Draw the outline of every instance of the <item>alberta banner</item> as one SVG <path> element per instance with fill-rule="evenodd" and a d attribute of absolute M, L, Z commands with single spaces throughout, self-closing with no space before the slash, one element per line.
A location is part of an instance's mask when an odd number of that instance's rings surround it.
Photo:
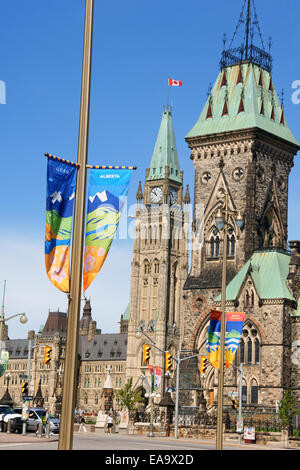
<path fill-rule="evenodd" d="M 4 374 L 6 370 L 8 362 L 9 356 L 9 355 L 8 351 L 4 350 L 0 350 L 0 376 L 1 378 Z"/>
<path fill-rule="evenodd" d="M 46 211 L 45 242 L 45 262 L 47 275 L 52 283 L 59 289 L 64 292 L 69 292 L 70 262 L 70 255 L 71 237 L 73 214 L 75 193 L 76 181 L 76 166 L 60 159 L 55 160 L 48 157 L 47 162 L 47 188 Z"/>
<path fill-rule="evenodd" d="M 89 177 L 88 202 L 86 226 L 83 281 L 84 279 L 84 291 L 88 288 L 99 272 L 105 261 L 117 229 L 120 218 L 121 212 L 128 190 L 131 174 L 131 170 L 117 169 L 91 169 Z"/>
<path fill-rule="evenodd" d="M 226 325 L 225 348 L 225 367 L 228 368 L 233 362 L 239 344 L 244 322 L 245 318 L 245 312 L 226 312 Z M 215 368 L 219 368 L 220 333 L 221 327 L 221 312 L 214 310 L 211 313 L 210 323 L 206 345 L 207 355 L 209 361 Z"/>

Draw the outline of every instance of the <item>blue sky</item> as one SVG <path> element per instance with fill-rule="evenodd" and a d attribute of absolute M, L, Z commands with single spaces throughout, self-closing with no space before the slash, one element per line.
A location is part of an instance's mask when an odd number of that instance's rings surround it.
<path fill-rule="evenodd" d="M 2 293 L 4 279 L 7 280 L 5 303 L 6 316 L 25 311 L 30 319 L 25 328 L 14 319 L 8 323 L 10 338 L 25 337 L 28 329 L 38 330 L 46 321 L 48 309 L 66 311 L 66 296 L 49 283 L 44 266 L 44 231 L 46 196 L 46 152 L 76 161 L 80 97 L 84 7 L 84 0 L 17 0 L 2 3 L 0 23 L 0 80 L 6 84 L 6 104 L 0 104 L 1 206 L 0 257 L 0 284 Z M 209 84 L 214 82 L 218 74 L 223 34 L 232 37 L 242 6 L 243 0 L 204 2 L 196 1 L 135 0 L 107 2 L 95 1 L 89 156 L 89 164 L 114 164 L 137 165 L 138 170 L 133 174 L 128 201 L 134 203 L 139 179 L 144 181 L 145 169 L 149 165 L 161 118 L 162 107 L 166 102 L 168 77 L 183 81 L 183 87 L 169 90 L 173 106 L 173 120 L 180 163 L 184 173 L 184 182 L 193 188 L 193 169 L 188 148 L 184 138 L 198 118 L 206 99 Z M 300 140 L 299 120 L 300 106 L 292 103 L 292 82 L 300 80 L 299 49 L 299 29 L 300 3 L 295 0 L 280 2 L 261 0 L 255 3 L 265 44 L 272 35 L 273 78 L 278 94 L 284 88 L 286 117 L 296 137 Z M 118 332 L 118 322 L 129 301 L 131 250 L 132 240 L 115 240 L 104 267 L 88 291 L 97 325 L 104 332 Z M 297 156 L 290 178 L 289 201 L 289 239 L 300 239 L 299 215 L 300 167 Z"/>

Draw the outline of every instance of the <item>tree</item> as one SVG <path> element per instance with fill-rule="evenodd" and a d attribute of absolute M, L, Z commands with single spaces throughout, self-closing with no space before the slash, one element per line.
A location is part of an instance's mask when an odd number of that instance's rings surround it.
<path fill-rule="evenodd" d="M 132 385 L 132 378 L 130 378 L 122 389 L 116 391 L 116 399 L 118 404 L 123 407 L 127 408 L 128 412 L 132 411 L 135 407 L 136 404 L 143 401 L 143 399 L 141 396 L 141 392 L 136 390 L 133 390 Z"/>
<path fill-rule="evenodd" d="M 297 402 L 296 398 L 292 395 L 290 387 L 288 387 L 282 399 L 279 404 L 279 411 L 278 409 L 279 418 L 281 422 L 282 428 L 290 428 L 292 424 L 294 416 L 300 412 L 300 410 L 296 408 L 296 404 Z"/>

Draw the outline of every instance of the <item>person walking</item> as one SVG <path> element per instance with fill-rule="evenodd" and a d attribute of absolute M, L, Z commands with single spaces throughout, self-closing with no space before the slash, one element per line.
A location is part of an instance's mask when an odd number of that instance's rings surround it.
<path fill-rule="evenodd" d="M 87 432 L 85 425 L 86 423 L 85 419 L 83 415 L 82 416 L 81 414 L 80 419 L 79 434 L 80 433 L 82 428 L 85 431 L 83 432 Z"/>
<path fill-rule="evenodd" d="M 46 428 L 47 420 L 47 416 L 46 411 L 41 415 L 41 419 L 43 430 L 43 434 L 46 434 Z"/>
<path fill-rule="evenodd" d="M 113 421 L 112 415 L 110 412 L 107 419 L 107 431 L 110 435 L 112 433 Z"/>

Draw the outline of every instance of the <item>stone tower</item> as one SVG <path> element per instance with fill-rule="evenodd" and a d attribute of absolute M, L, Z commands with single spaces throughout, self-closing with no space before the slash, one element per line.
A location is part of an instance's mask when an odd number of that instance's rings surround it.
<path fill-rule="evenodd" d="M 215 217 L 217 211 L 223 204 L 225 192 L 228 196 L 230 210 L 240 210 L 244 218 L 244 225 L 242 229 L 237 226 L 233 217 L 229 220 L 227 251 L 227 283 L 234 279 L 256 250 L 285 251 L 287 246 L 288 179 L 299 144 L 289 128 L 284 112 L 283 105 L 276 92 L 272 74 L 272 57 L 264 50 L 264 45 L 260 48 L 253 44 L 255 27 L 258 23 L 255 9 L 248 1 L 248 9 L 242 23 L 246 26 L 244 45 L 223 50 L 219 73 L 198 120 L 186 137 L 195 171 L 194 192 L 193 246 L 190 271 L 184 287 L 184 305 L 185 325 L 183 342 L 184 348 L 205 352 L 205 341 L 210 311 L 221 289 L 223 246 L 223 234 L 216 228 Z M 263 301 L 252 281 L 253 293 L 249 291 L 248 305 L 243 305 L 237 295 L 232 301 L 231 310 L 244 309 L 257 302 L 262 307 Z M 214 400 L 213 391 L 217 382 L 215 373 L 211 378 L 209 387 L 212 391 L 210 402 Z M 248 282 L 247 275 L 242 282 Z"/>
<path fill-rule="evenodd" d="M 182 322 L 181 307 L 183 286 L 188 272 L 188 257 L 186 231 L 188 224 L 188 218 L 184 211 L 189 201 L 188 190 L 183 198 L 183 173 L 180 169 L 178 159 L 172 120 L 172 111 L 168 106 L 163 112 L 160 126 L 152 157 L 150 166 L 146 171 L 146 177 L 143 193 L 141 181 L 137 193 L 137 207 L 135 221 L 135 236 L 133 249 L 130 298 L 130 315 L 128 327 L 127 366 L 127 377 L 133 377 L 133 384 L 142 373 L 149 375 L 147 364 L 142 361 L 142 345 L 148 341 L 144 335 L 137 339 L 136 334 L 137 328 L 141 328 L 162 351 L 170 350 L 174 355 L 181 342 Z M 164 381 L 164 354 L 152 347 L 150 364 L 161 367 L 162 372 L 161 388 Z"/>

